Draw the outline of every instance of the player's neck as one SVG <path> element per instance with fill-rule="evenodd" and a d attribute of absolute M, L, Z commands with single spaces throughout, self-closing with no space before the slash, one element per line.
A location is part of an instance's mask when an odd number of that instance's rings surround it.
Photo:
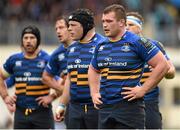
<path fill-rule="evenodd" d="M 25 58 L 29 59 L 33 59 L 36 58 L 40 50 L 38 47 L 35 51 L 36 52 L 31 53 L 27 52 L 24 52 L 25 56 L 24 54 Z"/>
<path fill-rule="evenodd" d="M 63 44 L 65 48 L 66 48 L 72 44 L 73 40 L 70 38 L 65 42 Z"/>
<path fill-rule="evenodd" d="M 113 37 L 109 37 L 109 40 L 112 41 L 119 41 L 125 33 L 126 31 L 126 29 L 124 28 L 122 28 L 117 35 Z"/>
<path fill-rule="evenodd" d="M 79 41 L 82 43 L 89 43 L 91 41 L 95 34 L 95 28 L 94 28 L 90 30 L 89 30 L 85 37 L 81 40 Z"/>

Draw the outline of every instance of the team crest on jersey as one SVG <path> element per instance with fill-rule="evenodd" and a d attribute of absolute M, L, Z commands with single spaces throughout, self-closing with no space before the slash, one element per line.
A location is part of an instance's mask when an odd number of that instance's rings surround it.
<path fill-rule="evenodd" d="M 76 47 L 72 47 L 71 49 L 70 47 L 70 53 L 74 52 Z"/>
<path fill-rule="evenodd" d="M 40 61 L 37 63 L 37 67 L 42 68 L 46 67 L 45 66 L 45 62 L 44 61 Z"/>
<path fill-rule="evenodd" d="M 94 46 L 90 48 L 89 51 L 90 53 L 94 53 L 95 49 L 95 46 Z"/>
<path fill-rule="evenodd" d="M 130 48 L 129 43 L 124 43 L 124 44 L 121 48 L 121 50 L 125 52 L 129 52 L 130 50 Z"/>
<path fill-rule="evenodd" d="M 65 58 L 65 57 L 64 53 L 62 53 L 58 55 L 58 60 L 61 61 Z"/>
<path fill-rule="evenodd" d="M 76 58 L 75 63 L 79 64 L 77 63 L 81 63 L 81 59 L 77 59 Z"/>
<path fill-rule="evenodd" d="M 18 66 L 16 67 L 20 66 L 19 67 L 22 66 L 22 61 L 17 61 L 15 62 L 15 66 Z"/>
<path fill-rule="evenodd" d="M 104 49 L 104 45 L 100 46 L 100 47 L 98 51 L 102 51 Z"/>

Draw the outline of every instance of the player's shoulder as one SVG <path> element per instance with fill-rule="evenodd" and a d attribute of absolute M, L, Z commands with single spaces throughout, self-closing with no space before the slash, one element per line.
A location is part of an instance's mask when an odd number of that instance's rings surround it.
<path fill-rule="evenodd" d="M 41 57 L 45 56 L 49 56 L 49 55 L 46 51 L 42 50 L 40 50 L 38 54 L 38 56 L 43 56 Z"/>
<path fill-rule="evenodd" d="M 126 31 L 123 37 L 123 38 L 126 42 L 135 43 L 136 43 L 141 40 L 141 37 L 136 34 L 132 33 L 133 32 Z"/>
<path fill-rule="evenodd" d="M 55 56 L 65 51 L 66 50 L 63 44 L 62 44 L 52 52 L 51 56 Z"/>
<path fill-rule="evenodd" d="M 127 31 L 126 32 L 123 38 L 124 38 L 125 42 L 130 43 L 135 46 L 137 47 L 138 45 L 138 48 L 140 44 L 141 45 L 147 48 L 152 47 L 153 47 L 153 45 L 151 41 L 147 38 L 143 36 L 140 36 L 134 33 Z"/>
<path fill-rule="evenodd" d="M 42 50 L 40 50 L 38 54 L 38 57 L 46 60 L 49 60 L 49 55 L 46 51 Z"/>
<path fill-rule="evenodd" d="M 148 38 L 152 43 L 159 47 L 164 48 L 164 45 L 159 41 L 152 39 Z"/>
<path fill-rule="evenodd" d="M 15 59 L 19 59 L 23 57 L 24 56 L 23 52 L 20 52 L 13 54 L 10 56 L 9 55 L 9 59 L 12 59 L 10 60 Z"/>
<path fill-rule="evenodd" d="M 79 41 L 75 41 L 70 45 L 69 45 L 68 49 L 70 49 L 78 46 L 81 45 Z"/>
<path fill-rule="evenodd" d="M 100 50 L 98 49 L 103 50 L 104 46 L 106 46 L 106 44 L 108 44 L 110 42 L 108 38 L 106 37 L 105 36 L 104 40 L 103 40 L 96 45 L 96 50 Z"/>
<path fill-rule="evenodd" d="M 104 36 L 98 33 L 96 33 L 93 39 L 93 43 L 94 42 L 98 44 L 104 42 L 107 38 Z"/>
<path fill-rule="evenodd" d="M 67 54 L 75 52 L 75 50 L 79 45 L 80 47 L 80 45 L 79 41 L 75 41 L 70 45 L 69 46 L 67 49 Z"/>

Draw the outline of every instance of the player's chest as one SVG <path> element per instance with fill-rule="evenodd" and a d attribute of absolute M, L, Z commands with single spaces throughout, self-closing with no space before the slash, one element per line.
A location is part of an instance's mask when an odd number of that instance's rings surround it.
<path fill-rule="evenodd" d="M 127 64 L 131 64 L 132 62 L 136 62 L 136 60 L 138 57 L 132 45 L 128 43 L 123 43 L 119 44 L 115 43 L 117 44 L 113 43 L 115 44 L 108 44 L 100 46 L 97 53 L 97 57 L 98 67 L 112 67 L 125 68 L 129 65 Z"/>
<path fill-rule="evenodd" d="M 28 71 L 35 72 L 39 72 L 43 71 L 47 63 L 47 61 L 43 59 L 30 60 L 26 60 L 26 59 L 24 60 L 19 60 L 15 61 L 13 68 L 14 72 L 19 72 Z"/>

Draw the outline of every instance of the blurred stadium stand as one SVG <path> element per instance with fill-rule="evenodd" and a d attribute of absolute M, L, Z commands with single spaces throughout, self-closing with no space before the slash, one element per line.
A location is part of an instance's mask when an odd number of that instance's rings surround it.
<path fill-rule="evenodd" d="M 97 31 L 102 33 L 101 19 L 101 15 L 104 8 L 108 5 L 115 3 L 121 4 L 126 7 L 127 11 L 137 11 L 142 14 L 145 19 L 144 34 L 148 37 L 161 41 L 164 45 L 166 49 L 169 56 L 178 70 L 175 79 L 171 80 L 162 80 L 161 85 L 161 91 L 160 104 L 163 117 L 163 128 L 180 128 L 180 80 L 180 60 L 179 56 L 180 52 L 180 0 L 0 0 L 0 50 L 1 54 L 0 59 L 0 66 L 8 56 L 15 52 L 20 51 L 19 44 L 20 46 L 20 38 L 23 27 L 28 25 L 33 24 L 39 27 L 41 31 L 42 37 L 43 48 L 50 53 L 59 45 L 58 40 L 56 36 L 54 27 L 54 23 L 57 17 L 62 14 L 67 15 L 74 10 L 78 8 L 88 8 L 92 10 L 95 14 L 96 23 Z M 10 118 L 5 106 L 0 111 L 0 128 L 6 128 L 10 122 Z M 0 106 L 4 105 L 3 101 L 0 99 Z"/>
<path fill-rule="evenodd" d="M 166 46 L 175 47 L 180 47 L 180 4 L 179 0 L 120 0 L 0 0 L 0 29 L 1 27 L 0 36 L 0 44 L 15 44 L 20 41 L 19 34 L 24 26 L 28 24 L 33 24 L 37 25 L 40 29 L 42 33 L 42 39 L 43 43 L 48 44 L 58 44 L 55 34 L 54 29 L 54 23 L 57 17 L 63 14 L 67 15 L 75 9 L 85 7 L 91 9 L 95 13 L 97 29 L 98 32 L 102 32 L 101 25 L 101 15 L 104 7 L 113 3 L 116 3 L 124 5 L 128 11 L 138 11 L 144 16 L 145 20 L 145 33 L 148 36 L 160 41 Z"/>

